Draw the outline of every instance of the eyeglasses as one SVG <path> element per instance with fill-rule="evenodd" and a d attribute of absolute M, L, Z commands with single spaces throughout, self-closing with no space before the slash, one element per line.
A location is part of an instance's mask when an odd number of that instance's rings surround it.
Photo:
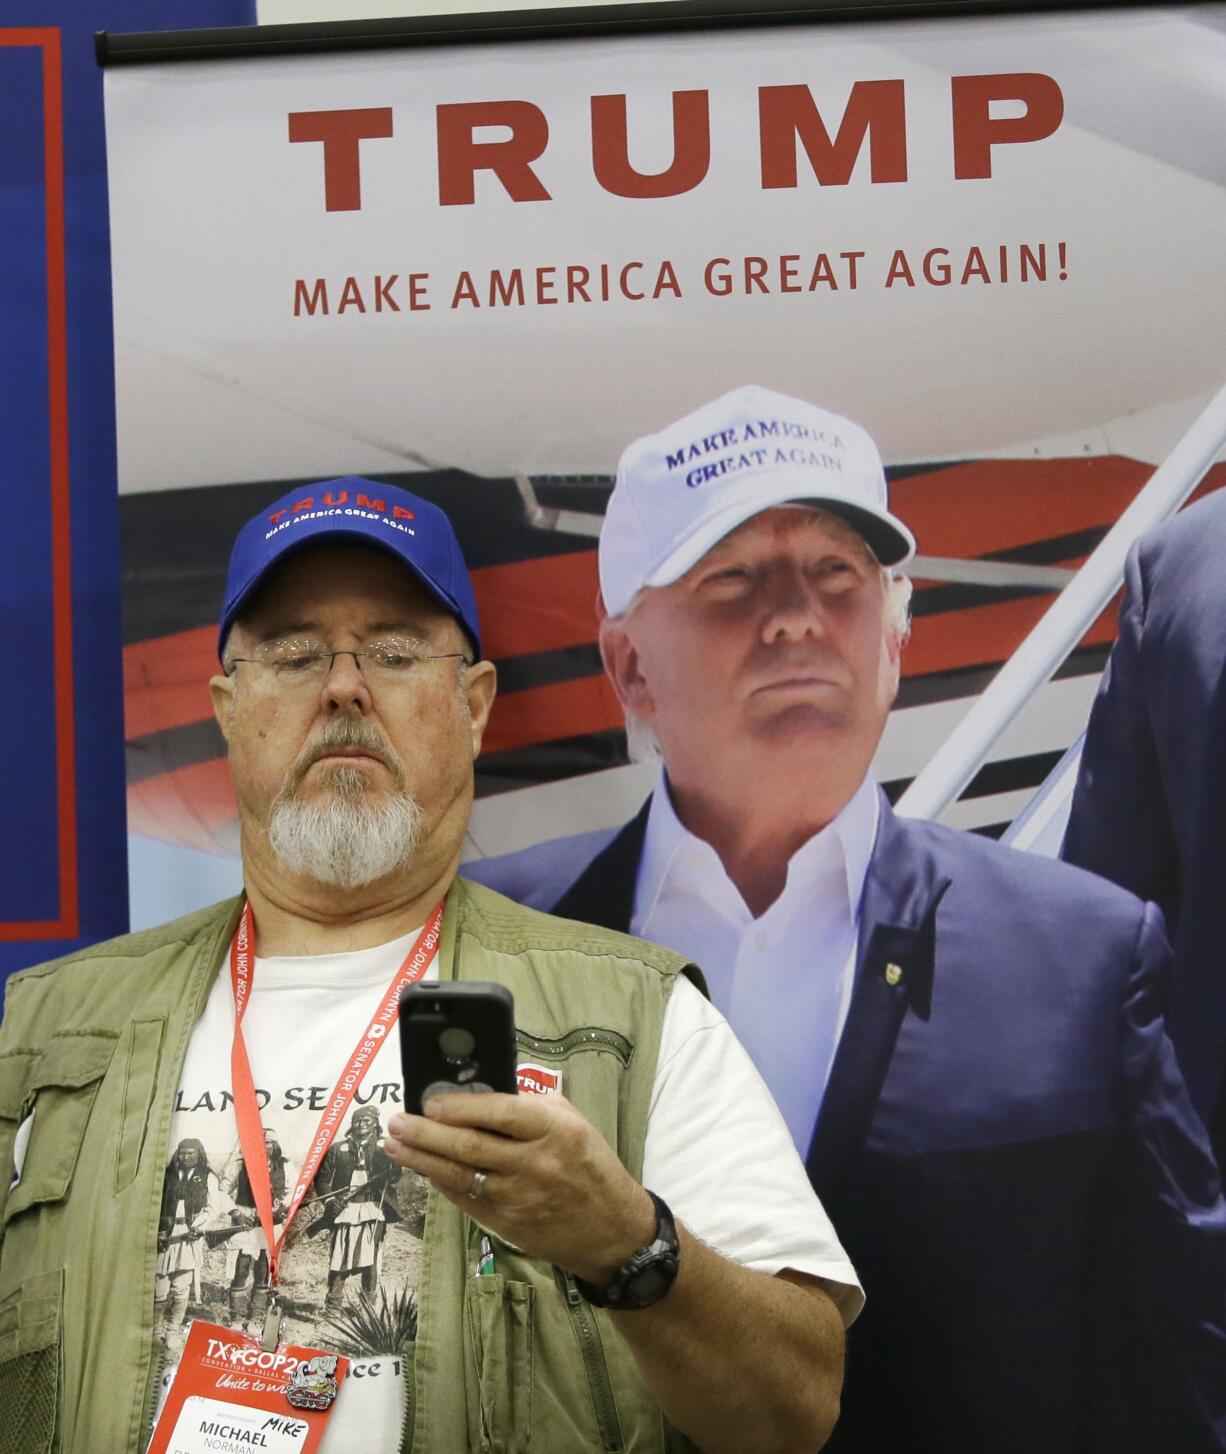
<path fill-rule="evenodd" d="M 317 641 L 286 638 L 261 643 L 252 658 L 233 657 L 225 672 L 229 676 L 240 662 L 260 667 L 261 675 L 282 691 L 317 685 L 331 672 L 337 656 L 352 655 L 358 669 L 372 681 L 390 685 L 402 685 L 412 678 L 415 670 L 427 662 L 450 659 L 462 660 L 467 667 L 473 663 L 463 652 L 431 653 L 422 642 L 405 638 L 386 638 L 369 643 L 361 650 L 331 650 Z"/>

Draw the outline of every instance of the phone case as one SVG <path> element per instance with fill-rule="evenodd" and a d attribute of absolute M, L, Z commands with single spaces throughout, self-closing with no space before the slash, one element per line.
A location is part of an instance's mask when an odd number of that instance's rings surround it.
<path fill-rule="evenodd" d="M 400 1027 L 406 1109 L 420 1115 L 423 1102 L 438 1093 L 496 1091 L 516 1094 L 516 1051 L 513 998 L 504 985 L 469 981 L 412 985 L 401 996 Z"/>

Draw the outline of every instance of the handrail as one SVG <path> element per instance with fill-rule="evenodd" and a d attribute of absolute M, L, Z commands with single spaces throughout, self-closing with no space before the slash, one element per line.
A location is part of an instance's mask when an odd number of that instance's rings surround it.
<path fill-rule="evenodd" d="M 1000 840 L 1004 845 L 1050 857 L 1057 858 L 1068 820 L 1086 734 L 1085 730 L 1065 752 L 1021 812 L 1006 829 Z"/>
<path fill-rule="evenodd" d="M 1095 620 L 1120 584 L 1128 551 L 1138 536 L 1174 512 L 1192 493 L 1226 442 L 1226 386 L 1220 389 L 1140 491 L 1078 572 L 907 789 L 895 808 L 901 816 L 932 819 L 960 795 L 997 740 L 1035 690 L 1047 682 Z"/>

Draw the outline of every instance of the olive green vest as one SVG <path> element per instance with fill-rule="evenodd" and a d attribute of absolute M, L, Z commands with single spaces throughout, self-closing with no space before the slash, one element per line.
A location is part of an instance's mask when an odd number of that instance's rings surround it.
<path fill-rule="evenodd" d="M 174 1099 L 190 1035 L 226 954 L 242 901 L 236 900 L 11 977 L 0 1035 L 0 1454 L 139 1454 L 148 1435 L 161 1370 L 153 1340 L 157 1226 Z M 601 1451 L 690 1449 L 652 1403 L 623 1339 L 558 1270 L 498 1246 L 496 1276 L 474 1277 L 480 1231 L 469 1218 L 431 1191 L 423 1246 L 410 1412 L 403 1448 L 417 1454 Z M 522 1058 L 561 1068 L 564 1093 L 616 1148 L 632 1175 L 639 1176 L 663 1013 L 681 958 L 633 939 L 528 911 L 483 888 L 457 880 L 449 893 L 439 957 L 440 977 L 499 981 L 513 992 Z M 11 1188 L 14 1134 L 32 1108 L 34 1119 L 19 1182 Z"/>

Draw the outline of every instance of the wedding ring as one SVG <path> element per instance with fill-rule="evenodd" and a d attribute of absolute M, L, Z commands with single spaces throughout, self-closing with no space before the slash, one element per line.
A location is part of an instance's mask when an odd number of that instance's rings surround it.
<path fill-rule="evenodd" d="M 473 1199 L 478 1199 L 483 1195 L 488 1173 L 482 1170 L 475 1170 L 472 1182 L 467 1192 L 468 1196 Z"/>

